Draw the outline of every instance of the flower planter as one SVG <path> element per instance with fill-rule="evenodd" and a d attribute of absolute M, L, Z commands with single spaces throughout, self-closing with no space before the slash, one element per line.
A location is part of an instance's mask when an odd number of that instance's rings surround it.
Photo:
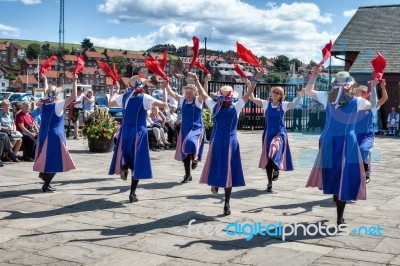
<path fill-rule="evenodd" d="M 113 139 L 109 140 L 110 139 L 88 139 L 88 143 L 89 149 L 90 152 L 101 153 L 111 152 L 113 150 L 114 144 Z"/>

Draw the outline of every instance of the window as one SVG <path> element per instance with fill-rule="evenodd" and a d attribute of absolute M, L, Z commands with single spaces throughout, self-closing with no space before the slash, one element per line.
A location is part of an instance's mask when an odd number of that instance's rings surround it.
<path fill-rule="evenodd" d="M 14 63 L 16 63 L 17 62 L 17 58 L 14 57 L 12 61 Z"/>
<path fill-rule="evenodd" d="M 99 75 L 96 75 L 96 78 L 99 78 Z"/>
<path fill-rule="evenodd" d="M 6 53 L 6 51 L 2 51 L 1 54 L 5 55 Z"/>
<path fill-rule="evenodd" d="M 5 82 L 2 82 L 1 85 L 1 87 L 5 87 L 6 86 Z"/>
<path fill-rule="evenodd" d="M 88 78 L 89 76 L 87 73 L 85 77 Z"/>

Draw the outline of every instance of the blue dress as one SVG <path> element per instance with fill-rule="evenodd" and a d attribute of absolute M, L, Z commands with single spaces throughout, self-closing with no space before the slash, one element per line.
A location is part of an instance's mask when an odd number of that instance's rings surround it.
<path fill-rule="evenodd" d="M 65 172 L 76 168 L 71 157 L 66 147 L 66 141 L 64 127 L 64 114 L 57 116 L 55 110 L 56 102 L 42 104 L 41 124 L 36 147 L 36 151 L 35 162 L 32 170 L 43 173 L 52 173 Z"/>
<path fill-rule="evenodd" d="M 284 119 L 285 113 L 282 107 L 281 101 L 276 108 L 273 108 L 272 103 L 273 102 L 269 102 L 268 106 L 265 111 L 265 125 L 263 133 L 262 142 L 262 151 L 259 164 L 259 168 L 265 169 L 267 164 L 269 160 L 272 160 L 277 166 L 280 170 L 289 171 L 294 170 L 293 166 L 291 154 L 289 145 L 287 132 L 284 123 Z"/>
<path fill-rule="evenodd" d="M 222 108 L 217 112 L 217 106 L 213 108 L 214 122 L 210 144 L 207 156 L 200 179 L 200 183 L 209 184 L 207 185 L 227 188 L 241 186 L 245 186 L 244 176 L 241 161 L 239 143 L 237 137 L 237 129 L 238 119 L 237 112 L 234 106 L 231 106 L 227 108 Z"/>
<path fill-rule="evenodd" d="M 193 154 L 195 160 L 201 161 L 203 151 L 204 143 L 204 128 L 202 118 L 202 109 L 198 108 L 195 103 L 195 99 L 192 103 L 187 103 L 186 98 L 182 104 L 181 108 L 182 112 L 182 123 L 177 143 L 176 151 L 175 155 L 175 159 L 179 161 L 183 161 L 188 154 Z"/>
<path fill-rule="evenodd" d="M 371 150 L 375 142 L 375 137 L 373 125 L 373 118 L 374 114 L 377 110 L 374 108 L 370 110 L 362 110 L 358 112 L 357 121 L 355 131 L 362 158 L 365 163 L 370 163 L 371 157 Z"/>
<path fill-rule="evenodd" d="M 148 136 L 146 123 L 147 113 L 143 105 L 144 94 L 140 94 L 131 98 L 132 93 L 124 93 L 122 102 L 123 118 L 120 132 L 115 144 L 113 157 L 109 171 L 109 175 L 119 174 L 122 165 L 127 164 L 130 170 L 132 170 L 134 179 L 148 179 L 152 178 L 152 173 L 150 161 L 150 156 L 148 144 Z M 125 107 L 127 100 L 128 102 L 127 106 Z"/>
<path fill-rule="evenodd" d="M 306 187 L 317 187 L 323 190 L 323 194 L 331 194 L 338 195 L 339 200 L 366 200 L 366 181 L 365 173 L 355 131 L 355 125 L 357 121 L 357 97 L 353 97 L 345 106 L 337 108 L 331 103 L 327 103 L 326 108 L 326 120 L 324 128 L 319 140 L 319 149 L 317 157 L 307 182 Z"/>

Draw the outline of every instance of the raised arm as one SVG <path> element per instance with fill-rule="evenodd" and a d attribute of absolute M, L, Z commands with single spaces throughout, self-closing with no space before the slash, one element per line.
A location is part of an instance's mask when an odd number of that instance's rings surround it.
<path fill-rule="evenodd" d="M 169 95 L 174 99 L 179 102 L 181 95 L 180 95 L 172 90 L 169 84 L 169 82 L 165 81 L 164 84 L 166 83 L 166 91 L 168 94 Z"/>
<path fill-rule="evenodd" d="M 387 101 L 388 97 L 388 95 L 386 89 L 386 82 L 385 80 L 381 80 L 380 85 L 382 92 L 382 97 L 378 100 L 377 104 L 377 108 L 381 106 Z M 372 91 L 374 91 L 373 89 Z"/>
<path fill-rule="evenodd" d="M 315 99 L 317 99 L 317 92 L 314 88 L 315 83 L 318 76 L 321 72 L 321 71 L 320 67 L 315 66 L 314 69 L 314 70 L 306 86 L 305 93 L 307 95 L 314 98 Z"/>
<path fill-rule="evenodd" d="M 120 88 L 118 81 L 114 86 L 110 88 L 109 92 L 110 96 L 109 103 L 109 107 L 118 107 L 118 105 L 116 101 L 116 99 L 118 95 Z"/>
<path fill-rule="evenodd" d="M 288 104 L 287 108 L 289 109 L 294 107 L 298 105 L 301 101 L 304 94 L 304 90 L 300 90 L 302 91 L 298 91 L 297 94 L 296 101 L 288 103 Z"/>
<path fill-rule="evenodd" d="M 77 94 L 77 75 L 76 75 L 72 77 L 73 82 L 72 85 L 72 89 L 71 96 L 69 96 L 69 97 L 65 99 L 64 106 L 65 107 L 69 106 L 76 98 Z"/>
<path fill-rule="evenodd" d="M 262 69 L 258 72 L 257 73 L 250 86 L 248 86 L 248 90 L 247 91 L 242 97 L 243 101 L 246 102 L 247 102 L 249 98 L 250 98 L 254 91 L 258 82 L 257 80 L 261 78 L 264 74 L 264 70 Z M 257 102 L 256 104 L 258 105 Z M 246 84 L 248 84 L 247 82 Z"/>
<path fill-rule="evenodd" d="M 207 93 L 204 89 L 199 80 L 196 74 L 191 72 L 188 72 L 187 75 L 189 77 L 193 79 L 194 79 L 196 87 L 198 88 L 199 92 L 199 102 L 201 103 L 206 99 L 209 97 Z"/>
<path fill-rule="evenodd" d="M 204 81 L 204 85 L 203 87 L 204 91 L 208 94 L 208 84 L 211 79 L 211 74 L 207 74 L 205 77 Z"/>
<path fill-rule="evenodd" d="M 43 75 L 42 76 L 42 77 L 44 81 L 44 93 L 48 88 L 48 84 L 47 77 Z"/>

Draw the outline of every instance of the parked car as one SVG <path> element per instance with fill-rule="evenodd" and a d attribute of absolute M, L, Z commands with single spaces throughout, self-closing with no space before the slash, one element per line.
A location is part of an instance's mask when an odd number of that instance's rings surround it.
<path fill-rule="evenodd" d="M 162 100 L 163 95 L 163 91 L 161 90 L 155 90 L 152 92 L 152 96 L 157 99 L 160 100 Z"/>
<path fill-rule="evenodd" d="M 109 98 L 109 94 L 98 94 L 100 95 L 96 95 L 95 104 L 99 107 L 108 107 Z M 120 107 L 109 107 L 109 112 L 110 114 L 116 121 L 121 122 L 122 120 L 122 108 Z"/>
<path fill-rule="evenodd" d="M 7 100 L 8 100 L 13 93 L 11 92 L 0 92 L 0 101 Z"/>

